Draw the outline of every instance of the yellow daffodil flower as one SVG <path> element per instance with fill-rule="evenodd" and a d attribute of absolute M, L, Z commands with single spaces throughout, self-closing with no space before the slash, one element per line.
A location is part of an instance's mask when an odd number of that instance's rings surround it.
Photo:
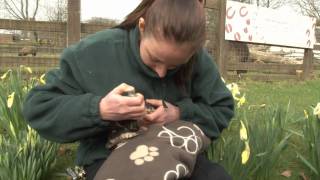
<path fill-rule="evenodd" d="M 307 110 L 304 110 L 304 115 L 305 119 L 308 119 L 309 116 Z"/>
<path fill-rule="evenodd" d="M 232 84 L 228 84 L 227 87 L 231 92 L 234 98 L 236 98 L 236 95 L 239 95 L 240 93 L 238 85 L 235 83 L 230 83 Z"/>
<path fill-rule="evenodd" d="M 12 107 L 14 100 L 15 92 L 13 92 L 8 96 L 7 103 L 7 107 L 10 108 Z"/>
<path fill-rule="evenodd" d="M 22 69 L 31 74 L 32 74 L 32 69 L 29 67 L 24 65 L 20 65 L 20 69 Z"/>
<path fill-rule="evenodd" d="M 1 76 L 1 80 L 7 79 L 6 78 L 9 73 L 9 72 L 13 71 L 9 69 L 7 72 L 6 72 Z"/>
<path fill-rule="evenodd" d="M 244 95 L 238 100 L 237 107 L 239 108 L 246 102 L 245 95 Z"/>
<path fill-rule="evenodd" d="M 32 69 L 29 67 L 25 67 L 25 70 L 31 74 L 32 74 Z"/>
<path fill-rule="evenodd" d="M 247 131 L 247 130 L 243 122 L 241 121 L 240 120 L 241 125 L 240 130 L 240 138 L 243 142 L 244 141 L 248 140 Z"/>
<path fill-rule="evenodd" d="M 45 74 L 43 74 L 41 75 L 39 80 L 41 84 L 46 84 L 44 77 L 45 77 Z"/>
<path fill-rule="evenodd" d="M 320 103 L 317 103 L 316 107 L 313 109 L 313 114 L 317 116 L 319 119 L 320 117 Z"/>
<path fill-rule="evenodd" d="M 241 156 L 242 160 L 242 164 L 246 164 L 249 159 L 250 155 L 250 150 L 249 143 L 247 140 L 245 143 L 245 148 L 242 153 Z"/>

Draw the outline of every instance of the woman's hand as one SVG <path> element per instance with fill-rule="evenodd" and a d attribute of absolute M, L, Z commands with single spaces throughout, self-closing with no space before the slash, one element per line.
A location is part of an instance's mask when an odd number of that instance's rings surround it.
<path fill-rule="evenodd" d="M 180 112 L 179 108 L 175 106 L 170 103 L 166 102 L 162 100 L 154 99 L 148 99 L 145 101 L 155 107 L 155 111 L 150 113 L 146 115 L 145 116 L 143 120 L 145 124 L 151 124 L 155 123 L 164 124 L 174 121 L 179 120 L 180 116 Z"/>
<path fill-rule="evenodd" d="M 122 83 L 106 95 L 100 102 L 99 106 L 101 118 L 104 120 L 114 121 L 118 121 L 130 119 L 139 120 L 143 118 L 146 114 L 145 107 L 145 103 L 143 95 L 139 94 L 139 93 L 134 97 L 123 96 L 122 94 L 126 92 L 134 90 L 134 87 L 128 85 L 124 83 Z"/>

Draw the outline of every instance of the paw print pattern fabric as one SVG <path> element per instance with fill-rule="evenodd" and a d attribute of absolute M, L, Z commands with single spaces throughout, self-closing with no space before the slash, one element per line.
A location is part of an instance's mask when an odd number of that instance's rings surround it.
<path fill-rule="evenodd" d="M 186 178 L 190 176 L 193 170 L 196 161 L 197 155 L 203 152 L 209 146 L 210 141 L 204 134 L 198 126 L 190 122 L 184 121 L 177 121 L 164 125 L 150 125 L 147 130 L 142 132 L 141 134 L 131 139 L 123 145 L 113 151 L 99 169 L 94 179 L 99 180 L 113 179 L 114 180 L 140 180 L 144 179 L 165 180 L 176 180 L 182 178 Z"/>

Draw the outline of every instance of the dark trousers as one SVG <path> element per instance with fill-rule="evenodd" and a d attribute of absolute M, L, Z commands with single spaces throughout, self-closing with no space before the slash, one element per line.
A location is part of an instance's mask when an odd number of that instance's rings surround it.
<path fill-rule="evenodd" d="M 232 178 L 225 170 L 224 168 L 216 163 L 214 163 L 207 159 L 205 155 L 199 155 L 197 158 L 194 170 L 191 177 L 183 180 L 231 180 Z M 84 167 L 85 170 L 87 175 L 87 180 L 93 180 L 94 177 L 96 173 L 105 160 L 101 159 L 96 161 L 92 164 Z"/>

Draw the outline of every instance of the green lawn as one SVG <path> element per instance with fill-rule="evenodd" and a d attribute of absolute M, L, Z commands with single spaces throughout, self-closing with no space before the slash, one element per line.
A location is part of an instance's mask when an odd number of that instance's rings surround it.
<path fill-rule="evenodd" d="M 261 82 L 245 81 L 239 82 L 240 90 L 241 91 L 246 94 L 247 103 L 248 105 L 261 104 L 265 104 L 268 106 L 277 106 L 277 105 L 286 107 L 290 101 L 290 107 L 295 115 L 303 114 L 303 110 L 308 108 L 312 105 L 314 106 L 318 102 L 320 102 L 320 79 L 315 80 L 303 81 L 290 81 L 272 82 L 264 83 L 266 82 Z"/>

